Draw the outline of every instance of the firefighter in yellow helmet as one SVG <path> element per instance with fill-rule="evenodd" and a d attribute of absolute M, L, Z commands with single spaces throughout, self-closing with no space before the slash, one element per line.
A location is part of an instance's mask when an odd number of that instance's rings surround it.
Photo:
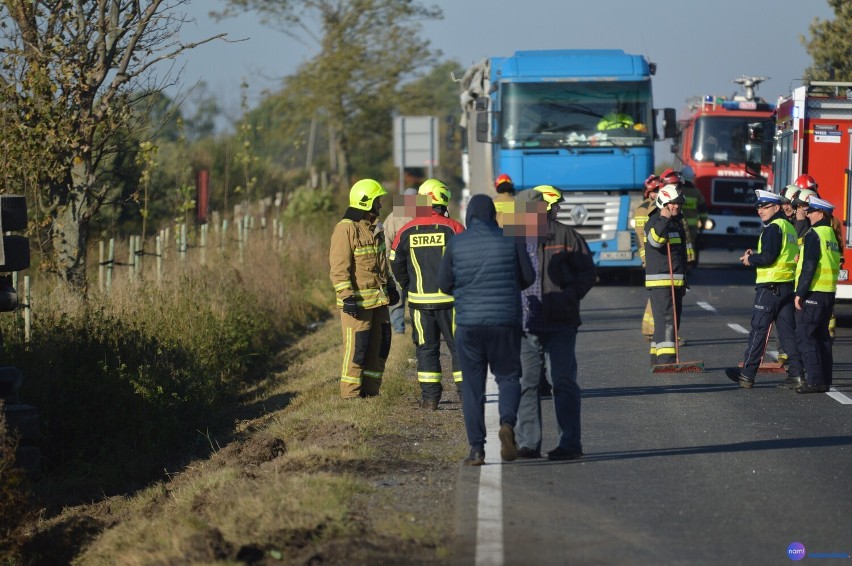
<path fill-rule="evenodd" d="M 418 198 L 426 198 L 431 206 L 427 217 L 419 213 L 399 230 L 393 242 L 390 255 L 391 267 L 400 287 L 407 293 L 413 329 L 412 338 L 416 347 L 417 375 L 421 390 L 420 408 L 437 411 L 443 392 L 440 350 L 442 338 L 451 356 L 454 381 L 460 398 L 463 378 L 456 353 L 453 333 L 454 323 L 454 300 L 452 295 L 442 293 L 438 287 L 438 273 L 445 250 L 454 236 L 465 230 L 462 225 L 449 217 L 447 209 L 452 194 L 446 184 L 437 179 L 427 179 L 418 190 Z"/>
<path fill-rule="evenodd" d="M 384 236 L 378 218 L 381 207 L 381 197 L 388 193 L 376 180 L 364 179 L 355 183 L 350 190 L 348 208 L 332 234 L 329 256 L 331 281 L 337 296 L 337 306 L 341 308 L 344 353 L 341 368 L 340 391 L 342 399 L 378 396 L 391 343 L 391 331 L 388 307 L 399 301 L 399 295 L 390 276 Z"/>

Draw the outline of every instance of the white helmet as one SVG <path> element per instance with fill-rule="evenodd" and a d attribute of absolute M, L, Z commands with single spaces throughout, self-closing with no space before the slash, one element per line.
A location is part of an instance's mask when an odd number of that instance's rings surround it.
<path fill-rule="evenodd" d="M 781 196 L 788 202 L 793 202 L 797 196 L 797 194 L 800 190 L 800 188 L 793 184 L 788 184 L 781 192 Z"/>
<path fill-rule="evenodd" d="M 656 206 L 661 209 L 665 207 L 665 205 L 670 203 L 677 204 L 682 204 L 685 200 L 684 194 L 679 189 L 677 184 L 668 184 L 659 189 L 656 199 Z"/>
<path fill-rule="evenodd" d="M 799 189 L 799 190 L 795 197 L 792 201 L 793 205 L 798 206 L 807 205 L 811 197 L 817 196 L 817 193 L 810 189 Z"/>

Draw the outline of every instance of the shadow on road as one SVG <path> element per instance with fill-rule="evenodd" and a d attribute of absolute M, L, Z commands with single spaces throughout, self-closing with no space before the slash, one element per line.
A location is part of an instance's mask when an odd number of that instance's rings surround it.
<path fill-rule="evenodd" d="M 582 461 L 586 462 L 643 458 L 663 456 L 677 456 L 720 453 L 753 452 L 753 451 L 835 447 L 852 445 L 852 436 L 845 436 L 805 438 L 795 438 L 749 441 L 738 443 L 733 443 L 688 447 L 594 453 L 586 454 Z"/>

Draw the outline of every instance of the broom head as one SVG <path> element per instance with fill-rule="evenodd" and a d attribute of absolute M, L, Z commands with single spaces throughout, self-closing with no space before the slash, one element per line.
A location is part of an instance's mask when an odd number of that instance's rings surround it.
<path fill-rule="evenodd" d="M 786 374 L 787 370 L 785 369 L 783 364 L 779 362 L 764 362 L 759 365 L 757 371 L 759 373 L 782 373 Z M 738 367 L 742 368 L 744 363 L 740 362 L 738 365 Z"/>
<path fill-rule="evenodd" d="M 704 361 L 692 361 L 690 362 L 680 362 L 674 363 L 653 365 L 651 368 L 651 373 L 704 373 Z"/>

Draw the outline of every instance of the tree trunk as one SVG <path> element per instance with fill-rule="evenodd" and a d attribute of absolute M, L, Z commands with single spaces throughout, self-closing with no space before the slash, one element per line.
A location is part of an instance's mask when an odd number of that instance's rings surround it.
<path fill-rule="evenodd" d="M 348 141 L 343 127 L 335 127 L 333 130 L 333 141 L 335 148 L 335 153 L 337 168 L 336 174 L 340 187 L 345 191 L 349 189 L 353 183 L 351 176 L 351 171 L 348 153 Z"/>
<path fill-rule="evenodd" d="M 89 232 L 88 216 L 84 215 L 79 202 L 71 202 L 57 209 L 52 226 L 52 239 L 57 272 L 70 288 L 81 295 L 85 295 L 87 291 L 87 284 L 86 261 Z"/>
<path fill-rule="evenodd" d="M 87 248 L 91 216 L 94 212 L 93 203 L 87 196 L 90 192 L 91 175 L 87 174 L 89 168 L 84 164 L 79 164 L 72 167 L 72 189 L 66 192 L 60 191 L 53 217 L 51 236 L 56 271 L 62 280 L 74 291 L 84 297 L 87 292 L 87 272 L 86 268 Z"/>

